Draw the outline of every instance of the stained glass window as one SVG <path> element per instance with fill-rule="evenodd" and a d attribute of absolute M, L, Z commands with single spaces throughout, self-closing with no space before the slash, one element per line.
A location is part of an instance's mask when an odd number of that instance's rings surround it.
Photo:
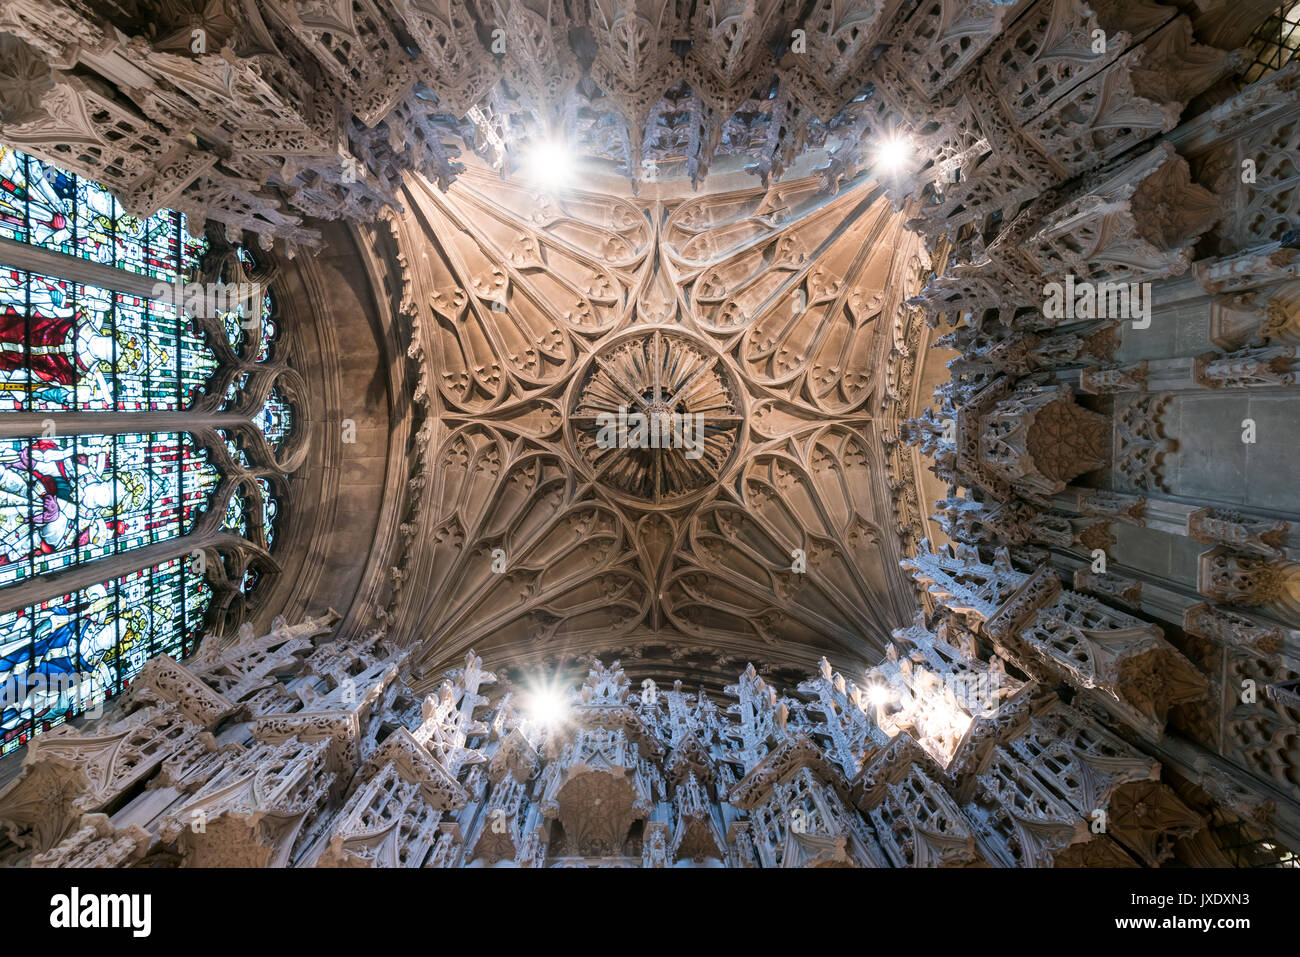
<path fill-rule="evenodd" d="M 278 391 L 273 389 L 264 404 L 256 419 L 256 421 L 272 450 L 278 450 L 291 431 L 291 409 L 288 403 Z"/>
<path fill-rule="evenodd" d="M 19 270 L 0 268 L 0 408 L 7 410 L 25 410 L 30 384 L 29 365 L 27 355 L 27 307 L 26 274 Z"/>
<path fill-rule="evenodd" d="M 170 302 L 148 299 L 0 265 L 0 408 L 36 411 L 109 410 L 175 410 L 189 407 L 217 367 L 215 355 L 187 328 L 189 324 Z"/>
<path fill-rule="evenodd" d="M 269 290 L 264 296 L 261 315 L 261 343 L 254 360 L 260 362 L 265 361 L 270 358 L 273 344 L 279 333 L 275 322 L 272 317 L 274 313 L 274 302 L 272 294 Z"/>
<path fill-rule="evenodd" d="M 140 217 L 97 183 L 0 145 L 0 410 L 47 415 L 28 437 L 0 440 L 0 752 L 9 753 L 37 734 L 93 709 L 127 688 L 149 658 L 165 653 L 179 659 L 197 647 L 214 593 L 203 562 L 193 562 L 183 537 L 221 531 L 249 537 L 260 517 L 269 548 L 281 506 L 270 479 L 246 477 L 223 499 L 223 446 L 238 472 L 252 467 L 238 430 L 216 432 L 216 443 L 184 428 L 184 412 L 203 396 L 222 363 L 207 343 L 223 328 L 193 321 L 171 303 L 141 294 L 151 281 L 196 281 L 211 246 L 206 236 L 191 237 L 184 216 L 166 209 Z M 223 322 L 240 364 L 269 361 L 278 332 L 274 300 L 268 291 L 250 328 L 242 308 Z M 250 422 L 276 447 L 289 436 L 292 409 L 276 390 Z M 120 281 L 93 285 L 64 276 L 65 255 L 119 269 Z M 41 248 L 49 267 L 35 272 L 4 263 L 4 240 Z M 132 415 L 147 413 L 179 414 L 173 431 L 132 428 Z M 85 426 L 61 430 L 62 414 L 103 413 L 104 428 L 82 435 Z M 234 272 L 252 276 L 263 268 L 256 255 L 240 246 L 231 260 Z M 219 585 L 246 596 L 266 570 L 258 568 Z M 161 545 L 165 561 L 153 550 L 147 564 L 130 560 L 134 551 Z M 4 605 L 5 588 L 23 583 L 22 597 Z M 241 370 L 227 400 L 234 400 L 250 378 Z M 77 584 L 47 577 L 79 568 Z M 257 355 L 238 352 L 259 331 Z M 98 583 L 80 587 L 101 565 Z"/>
<path fill-rule="evenodd" d="M 258 483 L 262 490 L 263 512 L 263 525 L 265 532 L 267 548 L 271 548 L 274 541 L 276 520 L 279 513 L 279 502 L 275 496 L 273 488 L 268 480 L 259 478 Z"/>
<path fill-rule="evenodd" d="M 3 538 L 3 552 L 0 556 L 0 585 L 170 539 L 189 531 L 181 526 L 196 504 L 207 501 L 219 483 L 217 469 L 197 453 L 190 435 L 174 433 L 121 433 L 114 435 L 83 435 L 74 437 L 19 439 L 0 442 L 0 534 Z"/>
<path fill-rule="evenodd" d="M 227 338 L 232 349 L 239 353 L 246 337 L 243 324 L 245 320 L 244 311 L 245 307 L 241 304 L 236 310 L 222 313 L 221 317 L 225 327 Z"/>
<path fill-rule="evenodd" d="M 222 528 L 240 535 L 246 535 L 248 531 L 247 524 L 247 503 L 243 489 L 237 489 L 231 495 L 227 504 L 227 511 L 222 524 Z"/>
<path fill-rule="evenodd" d="M 220 476 L 216 468 L 209 461 L 208 450 L 196 447 L 186 435 L 183 449 L 182 460 L 183 479 L 182 484 L 182 528 L 184 534 L 189 534 L 201 514 L 208 510 L 208 505 L 220 481 Z"/>
<path fill-rule="evenodd" d="M 250 463 L 247 454 L 232 437 L 231 437 L 223 430 L 218 430 L 217 435 L 222 439 L 227 451 L 231 458 L 243 468 L 250 468 Z"/>
<path fill-rule="evenodd" d="M 106 699 L 126 689 L 148 659 L 163 653 L 179 658 L 193 651 L 199 637 L 195 625 L 201 622 L 211 598 L 211 588 L 187 562 L 174 559 L 0 615 L 0 667 L 6 681 L 0 725 L 0 753 L 8 753 L 26 743 L 30 736 L 104 704 Z"/>
<path fill-rule="evenodd" d="M 25 155 L 17 152 L 0 147 L 0 236 L 25 242 L 27 238 L 27 188 Z"/>
<path fill-rule="evenodd" d="M 189 238 L 185 216 L 173 210 L 161 210 L 145 219 L 128 212 L 103 186 L 18 151 L 0 145 L 0 235 L 163 281 L 190 275 L 207 245 L 206 239 Z"/>
<path fill-rule="evenodd" d="M 85 257 L 111 263 L 111 256 L 103 258 L 102 239 L 96 208 L 92 202 L 85 202 L 81 217 L 77 213 L 77 184 L 75 176 L 31 157 L 27 157 L 28 206 L 27 221 L 30 243 L 74 255 L 80 248 L 74 240 L 74 232 L 86 236 L 85 245 L 90 254 Z M 109 216 L 108 229 L 111 237 L 111 197 L 107 197 Z"/>
<path fill-rule="evenodd" d="M 221 406 L 222 411 L 232 408 L 237 404 L 239 395 L 246 385 L 248 380 L 248 374 L 245 373 L 238 376 L 231 382 L 223 399 Z"/>

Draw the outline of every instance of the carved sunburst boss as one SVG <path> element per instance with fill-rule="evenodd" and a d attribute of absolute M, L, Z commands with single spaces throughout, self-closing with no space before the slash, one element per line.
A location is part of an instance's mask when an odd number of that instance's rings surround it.
<path fill-rule="evenodd" d="M 620 499 L 646 505 L 679 505 L 702 496 L 719 481 L 740 447 L 744 416 L 738 377 L 728 361 L 702 340 L 679 330 L 636 328 L 604 344 L 579 370 L 568 400 L 567 436 L 585 473 Z M 625 439 L 627 419 L 643 423 L 640 445 Z M 608 421 L 619 420 L 621 441 L 616 445 L 604 441 Z"/>

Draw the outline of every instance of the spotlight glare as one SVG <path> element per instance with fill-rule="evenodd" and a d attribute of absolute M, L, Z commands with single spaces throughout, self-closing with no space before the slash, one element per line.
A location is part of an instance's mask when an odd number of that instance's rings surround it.
<path fill-rule="evenodd" d="M 871 705 L 878 707 L 882 706 L 890 700 L 891 696 L 890 690 L 888 686 L 883 684 L 872 684 L 868 690 L 868 699 Z"/>
<path fill-rule="evenodd" d="M 557 726 L 563 723 L 567 715 L 567 706 L 564 698 L 559 692 L 552 690 L 542 690 L 532 694 L 529 701 L 528 710 L 530 718 L 537 724 L 548 728 Z"/>
<path fill-rule="evenodd" d="M 891 173 L 900 171 L 908 160 L 911 150 L 911 145 L 902 137 L 891 137 L 883 141 L 876 151 L 877 165 L 882 171 Z"/>
<path fill-rule="evenodd" d="M 574 167 L 574 157 L 565 144 L 554 140 L 544 139 L 536 142 L 528 149 L 525 155 L 526 176 L 536 184 L 546 189 L 554 190 L 569 185 L 573 177 Z"/>

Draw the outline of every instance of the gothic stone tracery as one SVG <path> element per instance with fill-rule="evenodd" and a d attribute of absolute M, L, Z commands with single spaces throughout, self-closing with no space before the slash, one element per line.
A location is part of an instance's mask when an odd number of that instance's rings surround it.
<path fill-rule="evenodd" d="M 0 6 L 0 139 L 105 182 L 131 211 L 167 205 L 293 250 L 320 243 L 319 220 L 348 220 L 381 313 L 412 362 L 409 468 L 388 490 L 405 513 L 397 540 L 377 545 L 392 580 L 369 588 L 364 620 L 285 622 L 180 663 L 160 656 L 104 721 L 37 738 L 0 798 L 0 861 L 35 865 L 606 866 L 1137 866 L 1293 863 L 1300 837 L 1300 543 L 1293 495 L 1295 399 L 1300 66 L 1238 83 L 1247 4 L 1055 0 L 819 0 L 793 12 L 783 3 L 368 0 L 109 4 L 90 0 L 5 0 Z M 653 421 L 701 415 L 700 448 L 607 448 L 600 422 L 625 407 Z M 549 139 L 572 144 L 590 179 L 550 194 L 518 177 L 525 145 Z M 561 719 L 539 718 L 540 676 L 553 676 Z M 1062 309 L 1047 299 L 1053 284 L 1097 292 Z M 892 169 L 878 155 L 896 140 L 908 155 Z"/>

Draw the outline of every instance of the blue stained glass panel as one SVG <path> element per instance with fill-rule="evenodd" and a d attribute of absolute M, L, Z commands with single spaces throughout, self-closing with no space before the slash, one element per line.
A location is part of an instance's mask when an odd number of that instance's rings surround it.
<path fill-rule="evenodd" d="M 174 559 L 130 574 L 0 615 L 0 748 L 5 754 L 25 744 L 31 735 L 54 727 L 125 690 L 148 659 L 162 652 L 177 657 L 194 648 L 211 598 L 211 588 L 180 559 Z"/>
<path fill-rule="evenodd" d="M 0 440 L 0 587 L 187 534 L 211 505 L 222 476 L 187 433 L 117 433 Z M 0 409 L 48 412 L 174 410 L 191 406 L 218 367 L 216 356 L 169 304 L 123 293 L 11 268 L 0 268 Z M 0 682 L 13 679 L 14 695 L 1 700 L 0 733 L 5 753 L 127 687 L 146 661 L 160 652 L 179 657 L 195 648 L 212 598 L 211 587 L 179 556 L 170 561 L 0 615 Z M 195 277 L 208 247 L 206 236 L 190 237 L 184 216 L 166 209 L 144 218 L 128 213 L 106 188 L 53 165 L 0 146 L 0 235 L 162 281 Z M 241 486 L 221 507 L 225 527 L 246 536 L 255 505 Z M 289 406 L 277 392 L 258 424 L 277 444 L 288 432 Z M 261 305 L 258 361 L 269 359 L 277 334 L 273 297 L 268 293 Z M 270 480 L 259 479 L 261 518 L 268 545 L 274 540 L 279 508 Z M 229 318 L 236 347 L 249 341 L 246 306 Z M 238 273 L 253 275 L 262 267 L 251 251 L 240 249 Z M 249 459 L 230 436 L 220 435 L 232 457 L 247 468 Z M 87 674 L 93 691 L 82 697 L 73 676 Z M 240 584 L 246 592 L 257 584 L 259 572 L 252 569 Z"/>
<path fill-rule="evenodd" d="M 28 241 L 34 245 L 61 252 L 75 254 L 74 227 L 77 217 L 78 183 L 74 175 L 28 155 L 27 159 L 28 213 Z"/>
<path fill-rule="evenodd" d="M 112 580 L 82 589 L 68 600 L 68 609 L 77 615 L 77 639 L 79 671 L 92 690 L 88 697 L 95 702 L 102 701 L 116 693 L 119 687 L 118 670 L 117 582 Z"/>
<path fill-rule="evenodd" d="M 32 650 L 30 608 L 0 614 L 0 754 L 7 754 L 24 744 L 32 727 L 30 710 L 27 706 L 26 683 L 31 667 Z"/>
<path fill-rule="evenodd" d="M 91 623 L 78 617 L 72 596 L 63 596 L 37 604 L 33 617 L 32 676 L 40 681 L 29 681 L 27 703 L 37 731 L 44 731 L 63 723 L 74 709 L 74 699 L 78 692 L 78 637 L 83 627 Z"/>
<path fill-rule="evenodd" d="M 292 414 L 290 405 L 276 389 L 272 389 L 255 420 L 272 449 L 277 451 L 290 434 L 292 427 Z"/>

